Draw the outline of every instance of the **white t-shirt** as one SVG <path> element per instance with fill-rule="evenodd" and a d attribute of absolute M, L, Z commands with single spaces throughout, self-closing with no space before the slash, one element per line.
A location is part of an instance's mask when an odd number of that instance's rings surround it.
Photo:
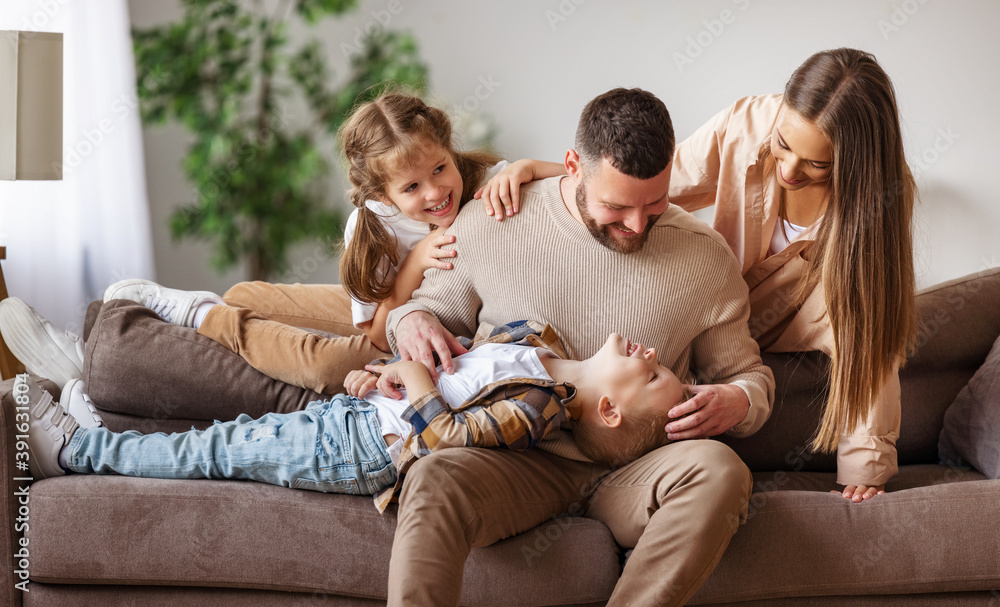
<path fill-rule="evenodd" d="M 378 216 L 389 233 L 396 236 L 398 264 L 388 269 L 390 277 L 394 277 L 405 258 L 420 241 L 430 233 L 429 224 L 416 221 L 407 217 L 394 206 L 387 205 L 380 201 L 368 200 L 365 205 Z M 355 327 L 374 318 L 377 304 L 363 303 L 352 299 L 352 319 Z M 352 238 L 356 227 L 359 210 L 355 209 L 348 218 L 344 234 L 345 246 Z M 480 186 L 509 165 L 508 161 L 501 161 L 486 171 Z"/>
<path fill-rule="evenodd" d="M 808 229 L 808 226 L 800 226 L 792 223 L 787 220 L 779 220 L 775 225 L 775 229 L 772 236 L 770 248 L 770 254 L 776 254 L 783 250 L 803 232 Z"/>
<path fill-rule="evenodd" d="M 456 408 L 479 392 L 487 384 L 501 380 L 519 378 L 552 379 L 539 360 L 537 348 L 510 344 L 485 344 L 467 353 L 454 358 L 455 370 L 453 374 L 440 373 L 437 387 L 445 401 Z M 395 434 L 404 439 L 412 430 L 412 425 L 402 420 L 401 415 L 410 404 L 405 390 L 401 390 L 403 398 L 397 401 L 383 396 L 374 390 L 362 398 L 376 407 L 379 423 L 383 434 Z"/>

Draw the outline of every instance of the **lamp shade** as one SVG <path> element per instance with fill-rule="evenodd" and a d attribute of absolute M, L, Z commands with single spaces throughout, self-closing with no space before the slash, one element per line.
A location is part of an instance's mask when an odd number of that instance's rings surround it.
<path fill-rule="evenodd" d="M 63 33 L 0 31 L 0 180 L 57 180 L 62 178 Z"/>

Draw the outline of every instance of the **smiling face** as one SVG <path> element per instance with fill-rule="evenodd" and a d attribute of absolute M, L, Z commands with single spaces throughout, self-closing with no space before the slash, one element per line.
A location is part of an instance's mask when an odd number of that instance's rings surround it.
<path fill-rule="evenodd" d="M 646 348 L 639 344 L 635 344 L 613 332 L 603 346 L 591 359 L 597 363 L 594 367 L 603 375 L 601 381 L 605 394 L 611 402 L 622 408 L 623 415 L 628 415 L 629 409 L 634 407 L 645 408 L 652 407 L 661 408 L 665 411 L 682 401 L 684 394 L 684 386 L 672 371 L 658 362 L 656 348 Z"/>
<path fill-rule="evenodd" d="M 447 227 L 451 225 L 458 213 L 463 189 L 463 180 L 451 154 L 442 146 L 429 142 L 421 145 L 413 163 L 395 172 L 387 182 L 384 203 L 394 205 L 408 218 L 424 223 Z"/>
<path fill-rule="evenodd" d="M 776 162 L 776 177 L 780 187 L 791 191 L 803 189 L 810 186 L 817 186 L 825 188 L 832 174 L 833 162 L 833 151 L 831 143 L 822 131 L 813 124 L 807 121 L 795 110 L 783 105 L 779 112 L 771 138 L 771 152 Z"/>
<path fill-rule="evenodd" d="M 667 368 L 658 363 L 656 350 L 645 348 L 613 333 L 598 352 L 586 361 L 586 380 L 580 381 L 581 392 L 587 394 L 580 416 L 573 427 L 574 438 L 581 451 L 593 461 L 613 466 L 620 466 L 664 444 L 667 438 L 665 427 L 669 420 L 669 410 L 690 396 L 676 376 Z"/>
<path fill-rule="evenodd" d="M 613 167 L 605 157 L 589 175 L 584 173 L 582 167 L 577 178 L 576 203 L 581 219 L 595 239 L 608 248 L 627 254 L 640 250 L 648 237 L 650 229 L 668 206 L 667 193 L 669 187 L 670 165 L 658 175 L 649 179 L 640 179 L 626 175 Z"/>

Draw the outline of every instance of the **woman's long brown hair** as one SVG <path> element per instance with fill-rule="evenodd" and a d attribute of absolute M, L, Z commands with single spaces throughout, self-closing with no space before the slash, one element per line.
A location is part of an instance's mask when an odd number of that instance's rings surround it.
<path fill-rule="evenodd" d="M 912 217 L 915 194 L 914 180 L 905 160 L 895 92 L 890 79 L 871 54 L 853 49 L 842 48 L 814 54 L 794 72 L 786 86 L 783 103 L 827 134 L 834 153 L 827 205 L 812 249 L 812 264 L 800 282 L 799 303 L 818 285 L 822 285 L 834 340 L 828 398 L 812 448 L 826 453 L 835 450 L 842 435 L 853 431 L 867 419 L 889 373 L 911 353 L 916 335 L 915 288 L 912 247 Z"/>
<path fill-rule="evenodd" d="M 366 200 L 387 200 L 386 185 L 394 172 L 413 163 L 428 142 L 439 145 L 451 154 L 463 180 L 462 204 L 472 198 L 487 168 L 500 161 L 495 155 L 480 151 L 461 153 L 454 151 L 450 121 L 442 110 L 429 106 L 416 96 L 398 92 L 388 92 L 358 107 L 340 129 L 339 138 L 347 163 L 347 176 L 352 186 L 349 197 L 353 205 L 359 210 L 354 234 L 340 259 L 340 279 L 348 293 L 358 301 L 373 303 L 384 301 L 391 295 L 394 279 L 387 271 L 399 263 L 396 241 L 375 213 L 366 206 Z"/>

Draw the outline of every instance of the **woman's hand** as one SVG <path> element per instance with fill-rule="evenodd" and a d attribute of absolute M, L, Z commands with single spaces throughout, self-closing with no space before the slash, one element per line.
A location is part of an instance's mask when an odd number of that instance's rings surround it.
<path fill-rule="evenodd" d="M 379 377 L 375 371 L 371 371 L 366 368 L 365 370 L 354 370 L 348 373 L 344 382 L 344 386 L 348 394 L 353 397 L 362 398 L 371 391 L 375 389 Z"/>
<path fill-rule="evenodd" d="M 419 242 L 408 255 L 408 263 L 416 262 L 421 275 L 426 269 L 433 268 L 448 270 L 453 269 L 453 264 L 442 260 L 455 257 L 457 253 L 456 249 L 444 247 L 455 243 L 455 235 L 445 234 L 446 227 L 439 227 L 432 231 Z"/>
<path fill-rule="evenodd" d="M 522 160 L 512 163 L 493 177 L 475 193 L 474 197 L 482 200 L 487 214 L 496 217 L 498 221 L 502 221 L 505 216 L 511 216 L 519 212 L 519 189 L 521 184 L 529 182 L 534 178 L 534 173 L 527 161 Z"/>
<path fill-rule="evenodd" d="M 858 503 L 876 496 L 885 494 L 885 485 L 876 486 L 854 485 L 847 485 L 843 491 L 831 491 L 831 493 L 838 494 L 842 494 L 844 498 L 849 499 L 856 503 Z"/>

